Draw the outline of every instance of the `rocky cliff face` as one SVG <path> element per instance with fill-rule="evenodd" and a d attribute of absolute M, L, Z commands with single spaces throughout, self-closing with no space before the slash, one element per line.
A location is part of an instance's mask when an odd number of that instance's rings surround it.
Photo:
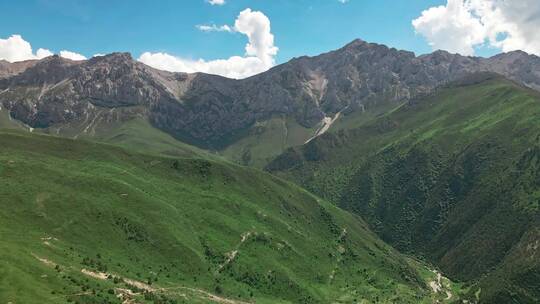
<path fill-rule="evenodd" d="M 120 120 L 124 109 L 138 107 L 138 111 L 156 127 L 182 139 L 207 147 L 219 147 L 229 143 L 245 129 L 260 120 L 264 120 L 276 114 L 283 114 L 293 117 L 303 126 L 312 127 L 324 118 L 339 112 L 358 111 L 382 101 L 405 101 L 419 94 L 429 92 L 438 86 L 473 72 L 488 71 L 499 73 L 515 81 L 535 89 L 540 89 L 540 58 L 521 52 L 503 54 L 487 59 L 455 55 L 440 51 L 417 57 L 413 53 L 356 40 L 341 49 L 314 57 L 301 57 L 250 78 L 239 80 L 204 74 L 171 73 L 157 70 L 136 61 L 127 53 L 116 53 L 83 61 L 72 61 L 55 56 L 38 61 L 11 64 L 0 61 L 0 104 L 11 112 L 11 116 L 35 128 L 47 127 L 79 120 L 91 120 L 105 109 L 116 109 Z"/>
<path fill-rule="evenodd" d="M 37 60 L 30 60 L 12 63 L 9 62 L 4 60 L 0 60 L 0 78 L 4 78 L 12 76 L 18 74 L 22 72 L 29 67 L 37 63 Z"/>

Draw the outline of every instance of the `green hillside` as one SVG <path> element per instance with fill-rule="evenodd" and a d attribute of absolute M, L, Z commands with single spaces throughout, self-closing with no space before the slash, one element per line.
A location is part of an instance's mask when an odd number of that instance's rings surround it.
<path fill-rule="evenodd" d="M 109 145 L 13 131 L 0 131 L 0 261 L 0 302 L 7 303 L 293 303 L 430 303 L 436 300 L 451 302 L 459 297 L 459 286 L 439 277 L 422 263 L 405 258 L 372 234 L 358 217 L 345 212 L 293 185 L 262 172 L 222 162 L 196 158 L 169 158 L 140 154 Z"/>
<path fill-rule="evenodd" d="M 225 158 L 240 164 L 246 165 L 259 168 L 263 168 L 267 163 L 290 147 L 297 146 L 303 144 L 315 134 L 319 126 L 309 129 L 298 124 L 294 119 L 285 117 L 275 117 L 265 121 L 257 123 L 247 131 L 242 138 L 218 152 Z"/>
<path fill-rule="evenodd" d="M 121 109 L 109 109 L 105 108 L 99 109 L 95 117 L 80 121 L 74 121 L 45 128 L 31 129 L 19 121 L 11 118 L 7 110 L 0 108 L 0 129 L 7 129 L 31 131 L 35 133 L 44 134 L 49 134 L 63 137 L 79 139 L 85 139 L 112 144 L 126 148 L 133 151 L 177 157 L 186 157 L 199 156 L 211 159 L 218 159 L 218 157 L 208 152 L 191 145 L 181 142 L 170 135 L 154 127 L 144 118 L 140 108 L 136 107 L 126 107 Z"/>
<path fill-rule="evenodd" d="M 102 108 L 95 106 L 95 113 L 91 113 L 84 119 L 55 124 L 46 128 L 38 128 L 32 129 L 21 122 L 11 117 L 7 110 L 0 107 L 0 128 L 30 131 L 41 134 L 46 134 L 69 138 L 90 140 L 117 145 L 134 151 L 176 157 L 204 156 L 205 158 L 227 160 L 240 164 L 261 169 L 274 158 L 282 153 L 288 148 L 304 144 L 309 139 L 315 135 L 321 124 L 308 128 L 302 126 L 292 118 L 284 115 L 276 116 L 258 122 L 246 129 L 239 132 L 230 144 L 216 151 L 211 151 L 188 144 L 155 127 L 149 122 L 144 108 L 137 106 L 129 106 L 117 108 Z"/>
<path fill-rule="evenodd" d="M 403 104 L 381 115 L 355 114 L 345 118 L 328 133 L 301 147 L 290 149 L 268 165 L 267 169 L 290 179 L 342 207 L 361 215 L 383 239 L 402 251 L 424 256 L 442 269 L 444 273 L 454 279 L 477 284 L 469 291 L 471 300 L 478 296 L 483 303 L 538 303 L 540 299 L 539 207 L 540 195 L 540 98 L 537 92 L 525 89 L 495 75 L 477 74 L 447 86 L 430 95 Z"/>
<path fill-rule="evenodd" d="M 149 122 L 142 118 L 138 117 L 121 123 L 103 123 L 94 129 L 92 133 L 83 133 L 78 135 L 77 138 L 85 139 L 118 145 L 133 151 L 176 157 L 190 157 L 197 156 L 212 159 L 217 159 L 217 157 L 203 150 L 196 147 L 177 140 L 170 135 L 151 126 Z M 66 134 L 61 135 L 66 137 Z"/>

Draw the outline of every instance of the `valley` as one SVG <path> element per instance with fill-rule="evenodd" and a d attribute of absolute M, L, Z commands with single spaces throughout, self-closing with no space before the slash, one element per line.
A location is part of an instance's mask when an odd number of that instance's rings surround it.
<path fill-rule="evenodd" d="M 463 56 L 442 51 L 420 55 L 356 39 L 340 49 L 312 57 L 299 57 L 257 75 L 239 80 L 201 73 L 176 73 L 157 70 L 133 59 L 129 53 L 117 53 L 76 61 L 56 56 L 16 63 L 0 62 L 0 259 L 0 300 L 9 303 L 399 303 L 536 303 L 540 300 L 539 212 L 540 126 L 540 58 L 517 50 L 488 58 Z"/>
<path fill-rule="evenodd" d="M 281 176 L 286 177 L 342 207 L 362 216 L 383 239 L 402 251 L 424 256 L 441 267 L 445 274 L 460 281 L 478 281 L 484 301 L 491 303 L 509 302 L 512 298 L 525 303 L 537 301 L 539 261 L 533 240 L 537 237 L 539 209 L 535 190 L 539 128 L 537 119 L 540 109 L 540 94 L 493 74 L 479 74 L 449 85 L 428 96 L 407 102 L 384 114 L 364 121 L 350 129 L 337 129 L 299 148 L 292 148 L 268 165 L 267 169 Z"/>

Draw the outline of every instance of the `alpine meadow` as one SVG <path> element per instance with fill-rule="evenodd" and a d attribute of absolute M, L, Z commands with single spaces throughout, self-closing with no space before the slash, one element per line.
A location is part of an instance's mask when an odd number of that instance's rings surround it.
<path fill-rule="evenodd" d="M 342 1 L 338 0 L 294 1 L 207 0 L 185 2 L 26 0 L 0 4 L 0 128 L 0 304 L 154 304 L 205 303 L 237 304 L 296 303 L 540 304 L 540 37 L 540 4 L 535 0 Z"/>

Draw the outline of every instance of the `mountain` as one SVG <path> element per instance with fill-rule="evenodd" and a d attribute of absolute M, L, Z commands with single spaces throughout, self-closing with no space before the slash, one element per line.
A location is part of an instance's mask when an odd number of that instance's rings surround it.
<path fill-rule="evenodd" d="M 16 68 L 9 68 L 8 76 L 0 80 L 0 103 L 14 118 L 35 129 L 46 129 L 50 132 L 72 136 L 90 134 L 105 124 L 120 124 L 138 116 L 155 128 L 185 142 L 201 147 L 219 151 L 236 161 L 262 166 L 272 157 L 289 147 L 301 144 L 324 132 L 336 117 L 342 114 L 361 111 L 385 103 L 399 103 L 429 92 L 440 85 L 477 71 L 490 71 L 499 73 L 517 82 L 535 89 L 540 89 L 540 58 L 521 52 L 513 52 L 486 59 L 449 54 L 441 51 L 421 56 L 376 44 L 355 40 L 341 49 L 314 57 L 297 58 L 261 74 L 242 80 L 234 80 L 212 75 L 200 74 L 171 73 L 157 70 L 136 61 L 127 53 L 116 53 L 83 61 L 72 61 L 56 56 L 47 58 Z M 272 147 L 267 149 L 268 141 Z"/>
<path fill-rule="evenodd" d="M 26 167 L 26 176 L 36 176 L 36 180 L 10 173 L 9 177 L 29 186 L 20 193 L 32 193 L 26 201 L 7 191 L 8 202 L 39 202 L 35 189 L 56 189 L 48 183 L 51 175 L 59 174 L 60 185 L 74 185 L 56 191 L 64 200 L 54 202 L 64 211 L 81 190 L 85 204 L 117 215 L 117 201 L 108 198 L 120 195 L 98 182 L 103 176 L 99 170 L 120 168 L 135 175 L 106 175 L 105 182 L 119 187 L 135 184 L 140 200 L 128 213 L 126 233 L 133 237 L 142 225 L 164 246 L 155 247 L 164 252 L 178 239 L 199 258 L 196 270 L 185 268 L 182 273 L 197 273 L 181 283 L 208 292 L 225 290 L 227 299 L 246 299 L 246 290 L 252 290 L 258 301 L 321 302 L 335 301 L 352 302 L 357 294 L 383 302 L 419 302 L 445 299 L 445 292 L 453 293 L 446 301 L 463 300 L 486 303 L 536 303 L 540 297 L 538 245 L 539 229 L 537 170 L 540 58 L 518 51 L 487 58 L 467 57 L 440 51 L 421 56 L 356 39 L 341 49 L 313 57 L 300 57 L 248 79 L 235 80 L 213 75 L 162 72 L 134 60 L 128 53 L 116 53 L 76 62 L 56 56 L 23 63 L 0 63 L 0 128 L 22 130 L 72 138 L 78 141 L 19 133 L 17 142 L 27 149 L 9 150 L 0 172 L 6 172 L 12 158 L 21 157 L 16 163 L 29 163 L 51 174 L 40 175 Z M 252 269 L 259 247 L 230 277 L 211 277 L 220 261 L 236 260 L 238 237 L 254 226 L 273 235 L 282 235 L 282 226 L 264 226 L 260 219 L 241 216 L 253 208 L 274 214 L 274 221 L 287 227 L 295 223 L 302 235 L 321 235 L 297 244 L 296 257 L 276 257 L 262 268 Z M 335 248 L 335 225 L 327 226 L 326 214 L 312 215 L 322 207 L 335 217 L 347 217 L 336 226 L 356 231 L 359 239 L 371 234 L 372 244 L 357 244 L 357 256 L 389 259 L 363 272 L 374 261 L 351 262 L 339 288 L 322 284 L 331 266 L 321 258 L 326 255 L 337 266 L 349 260 L 311 246 L 315 244 Z M 278 179 L 288 187 L 260 186 L 275 180 L 268 175 L 228 163 L 223 158 L 262 169 L 295 182 L 355 216 L 315 198 L 315 203 L 300 195 L 304 191 Z M 99 242 L 90 235 L 115 235 L 106 225 L 88 235 L 80 231 L 62 234 L 58 239 L 88 237 L 74 247 L 81 258 L 104 254 L 85 245 Z M 150 211 L 198 232 L 199 245 L 173 226 L 153 225 L 159 217 Z M 280 269 L 283 281 L 276 290 L 259 283 L 269 269 Z M 403 257 L 394 251 L 385 255 L 384 246 L 368 229 L 399 250 L 436 266 Z M 159 263 L 175 256 L 153 257 L 149 248 L 133 247 L 151 260 L 153 273 Z M 132 280 L 148 264 L 113 269 Z M 214 189 L 207 185 L 207 166 L 220 168 Z M 169 167 L 186 167 L 202 176 L 174 175 Z M 213 197 L 212 208 L 195 208 L 193 202 L 203 201 Z M 437 280 L 436 267 L 459 284 Z M 188 217 L 161 206 L 173 203 L 176 209 L 193 211 Z M 111 250 L 109 259 L 126 261 L 119 248 Z M 9 226 L 26 225 L 25 210 Z M 87 230 L 92 224 L 83 212 L 76 214 Z M 217 258 L 203 246 L 207 242 L 219 249 Z M 204 228 L 223 213 L 229 220 Z M 87 151 L 96 151 L 101 157 L 86 159 Z M 227 201 L 239 202 L 222 209 L 215 206 Z M 164 164 L 156 173 L 148 163 Z M 32 152 L 53 145 L 42 155 Z M 75 163 L 69 163 L 72 151 L 77 151 Z M 125 160 L 122 153 L 135 157 L 135 162 Z M 77 269 L 74 259 L 63 263 Z M 69 218 L 56 219 L 69 227 Z M 384 283 L 371 281 L 380 274 Z M 125 246 L 115 238 L 110 244 Z M 403 295 L 399 300 L 389 289 Z M 178 185 L 193 192 L 180 192 Z M 307 273 L 302 269 L 323 269 Z M 88 143 L 85 139 L 109 144 Z M 429 293 L 428 285 L 439 293 Z M 78 146 L 90 149 L 81 153 Z M 241 274 L 247 273 L 249 284 Z"/>
<path fill-rule="evenodd" d="M 426 257 L 452 279 L 474 285 L 469 294 L 477 293 L 481 303 L 537 303 L 540 299 L 540 257 L 538 249 L 538 240 L 540 236 L 539 184 L 540 138 L 540 93 L 494 74 L 482 73 L 468 76 L 439 88 L 430 94 L 410 100 L 378 115 L 352 114 L 337 123 L 325 134 L 300 147 L 291 148 L 268 165 L 267 169 L 281 176 L 292 180 L 343 208 L 361 215 L 383 239 L 402 251 Z"/>
<path fill-rule="evenodd" d="M 347 303 L 370 302 L 431 303 L 436 300 L 448 303 L 459 298 L 460 286 L 440 277 L 424 264 L 403 256 L 375 236 L 358 217 L 339 209 L 290 183 L 256 170 L 227 163 L 196 158 L 171 158 L 135 153 L 109 145 L 13 131 L 0 131 L 0 206 L 0 259 L 0 300 L 4 303 L 198 303 Z"/>
<path fill-rule="evenodd" d="M 0 78 L 6 78 L 15 75 L 19 74 L 36 63 L 37 63 L 37 60 L 30 60 L 11 63 L 7 61 L 3 60 L 0 60 Z"/>

